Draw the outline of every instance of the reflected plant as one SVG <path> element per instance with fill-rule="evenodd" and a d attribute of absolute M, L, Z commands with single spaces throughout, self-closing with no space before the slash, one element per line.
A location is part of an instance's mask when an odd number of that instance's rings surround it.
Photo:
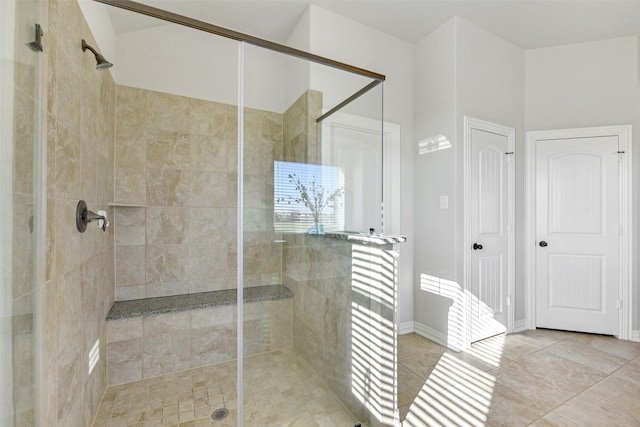
<path fill-rule="evenodd" d="M 294 183 L 299 196 L 289 196 L 287 201 L 290 205 L 292 202 L 301 203 L 310 210 L 314 221 L 314 234 L 320 234 L 320 228 L 319 224 L 321 215 L 325 207 L 330 204 L 337 205 L 339 199 L 344 193 L 344 187 L 338 188 L 332 192 L 325 191 L 324 187 L 316 182 L 315 176 L 313 176 L 309 186 L 305 185 L 296 174 L 288 174 L 289 182 Z M 279 198 L 277 202 L 285 202 L 284 198 Z"/>

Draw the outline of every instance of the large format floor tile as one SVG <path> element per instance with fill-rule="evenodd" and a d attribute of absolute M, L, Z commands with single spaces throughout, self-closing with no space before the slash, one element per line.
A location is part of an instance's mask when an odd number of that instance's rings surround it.
<path fill-rule="evenodd" d="M 400 409 L 404 427 L 513 426 L 640 426 L 640 343 L 618 340 L 612 337 L 547 330 L 535 330 L 509 335 L 500 335 L 476 343 L 467 351 L 458 353 L 447 350 L 413 333 L 399 338 L 399 393 L 403 398 Z"/>

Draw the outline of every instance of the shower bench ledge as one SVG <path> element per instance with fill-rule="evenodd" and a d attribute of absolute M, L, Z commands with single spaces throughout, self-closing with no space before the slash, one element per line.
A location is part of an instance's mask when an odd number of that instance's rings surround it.
<path fill-rule="evenodd" d="M 186 311 L 210 307 L 237 304 L 237 289 L 230 289 L 198 293 L 119 301 L 114 302 L 107 316 L 107 321 L 158 314 Z M 243 299 L 244 303 L 258 302 L 293 298 L 293 292 L 284 285 L 269 285 L 244 288 Z"/>
<path fill-rule="evenodd" d="M 235 360 L 237 344 L 237 289 L 217 291 L 115 302 L 107 317 L 106 355 L 107 363 L 107 380 L 110 385 L 133 381 L 196 367 Z M 243 315 L 245 356 L 292 347 L 293 292 L 282 284 L 244 288 L 243 299 L 245 303 Z"/>

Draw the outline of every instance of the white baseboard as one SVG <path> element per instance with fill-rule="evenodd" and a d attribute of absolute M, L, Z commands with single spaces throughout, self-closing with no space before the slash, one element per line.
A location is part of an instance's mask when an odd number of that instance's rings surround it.
<path fill-rule="evenodd" d="M 402 335 L 414 332 L 415 330 L 415 322 L 413 321 L 407 321 L 409 322 L 405 322 L 399 323 L 398 328 L 398 335 Z"/>
<path fill-rule="evenodd" d="M 514 331 L 512 332 L 516 333 L 521 332 L 527 330 L 527 323 L 526 319 L 519 319 L 521 320 L 516 320 L 514 324 Z"/>
<path fill-rule="evenodd" d="M 398 327 L 398 334 L 403 335 L 409 333 L 416 333 L 419 335 L 437 343 L 446 347 L 447 345 L 447 336 L 443 333 L 421 323 L 416 321 L 401 322 Z"/>
<path fill-rule="evenodd" d="M 447 347 L 448 338 L 446 334 L 443 333 L 428 326 L 422 324 L 418 322 L 414 322 L 414 332 L 432 341 L 445 347 Z"/>
<path fill-rule="evenodd" d="M 640 342 L 640 330 L 632 330 L 631 339 L 633 341 Z"/>
<path fill-rule="evenodd" d="M 416 321 L 407 321 L 399 324 L 398 331 L 399 335 L 402 335 L 414 332 L 422 336 L 443 346 L 447 347 L 448 337 L 442 332 L 420 323 Z M 514 327 L 514 333 L 522 332 L 528 329 L 526 319 L 516 320 Z M 633 331 L 632 340 L 640 342 L 640 330 Z"/>

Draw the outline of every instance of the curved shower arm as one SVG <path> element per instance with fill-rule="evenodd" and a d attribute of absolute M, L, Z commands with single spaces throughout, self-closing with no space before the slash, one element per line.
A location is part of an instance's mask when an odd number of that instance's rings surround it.
<path fill-rule="evenodd" d="M 81 41 L 81 46 L 83 51 L 90 50 L 94 55 L 98 55 L 99 54 L 94 48 L 87 44 L 85 40 L 83 38 Z"/>

